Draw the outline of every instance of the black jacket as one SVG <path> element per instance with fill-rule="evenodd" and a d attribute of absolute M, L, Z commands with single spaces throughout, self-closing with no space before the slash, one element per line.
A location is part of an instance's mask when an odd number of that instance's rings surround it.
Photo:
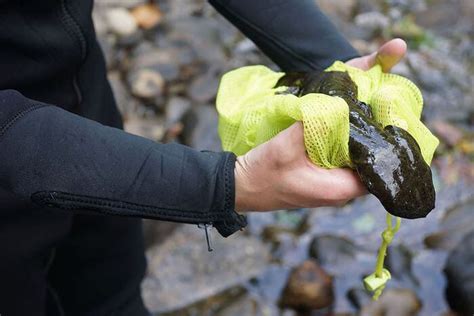
<path fill-rule="evenodd" d="M 0 254 L 0 313 L 8 315 L 22 315 L 21 310 L 57 296 L 69 314 L 85 315 L 90 306 L 101 306 L 104 315 L 120 305 L 109 297 L 122 297 L 122 303 L 137 294 L 144 267 L 143 248 L 139 221 L 119 218 L 81 215 L 91 213 L 156 219 L 190 223 L 213 223 L 222 235 L 227 236 L 245 225 L 245 218 L 234 212 L 234 155 L 230 153 L 199 152 L 185 146 L 175 144 L 163 145 L 121 131 L 122 124 L 107 80 L 103 56 L 97 43 L 91 18 L 92 0 L 0 0 Z M 345 60 L 358 55 L 314 5 L 314 0 L 277 1 L 231 0 L 215 0 L 210 2 L 249 37 L 284 70 L 304 70 L 327 67 L 335 59 Z M 104 262 L 104 268 L 84 268 L 92 259 Z M 120 257 L 121 271 L 106 270 Z M 38 275 L 47 275 L 49 286 L 38 281 Z M 118 254 L 108 248 L 118 244 L 122 252 Z M 90 289 L 94 281 L 101 285 L 99 289 Z M 23 295 L 29 303 L 21 304 Z M 82 301 L 75 302 L 79 292 Z M 18 300 L 8 301 L 6 297 L 14 297 Z M 57 295 L 51 288 L 61 289 Z"/>

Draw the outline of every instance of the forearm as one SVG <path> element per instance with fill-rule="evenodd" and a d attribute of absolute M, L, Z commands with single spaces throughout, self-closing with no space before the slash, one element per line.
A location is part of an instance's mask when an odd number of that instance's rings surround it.
<path fill-rule="evenodd" d="M 208 0 L 212 5 L 247 36 L 268 56 L 285 71 L 305 71 L 317 69 L 322 70 L 328 67 L 336 60 L 346 61 L 359 55 L 337 30 L 327 17 L 317 7 L 314 0 L 282 1 L 273 0 L 265 1 L 243 0 Z"/>
<path fill-rule="evenodd" d="M 57 107 L 28 100 L 16 92 L 0 92 L 0 178 L 3 189 L 13 193 L 18 199 L 29 200 L 47 207 L 61 208 L 70 211 L 87 211 L 111 215 L 140 217 L 189 223 L 213 223 L 223 235 L 228 235 L 245 225 L 245 219 L 234 212 L 234 171 L 235 155 L 227 153 L 198 152 L 190 148 L 176 144 L 164 145 L 111 128 L 69 113 Z"/>

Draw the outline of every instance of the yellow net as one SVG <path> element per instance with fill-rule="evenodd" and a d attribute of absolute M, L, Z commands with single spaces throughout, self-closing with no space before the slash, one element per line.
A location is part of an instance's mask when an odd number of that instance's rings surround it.
<path fill-rule="evenodd" d="M 224 150 L 231 151 L 238 155 L 242 155 L 254 147 L 270 139 L 296 121 L 302 121 L 304 126 L 304 142 L 310 158 L 316 165 L 328 168 L 351 166 L 348 147 L 349 135 L 349 108 L 343 99 L 322 94 L 312 93 L 299 97 L 289 94 L 275 94 L 286 90 L 285 87 L 274 88 L 277 82 L 285 73 L 275 72 L 264 66 L 247 66 L 226 73 L 222 78 L 218 92 L 216 104 L 219 115 L 219 132 Z M 423 102 L 419 89 L 409 80 L 397 75 L 383 73 L 380 66 L 376 66 L 367 71 L 348 66 L 341 62 L 336 62 L 326 70 L 347 71 L 358 88 L 358 99 L 370 105 L 375 120 L 383 126 L 394 125 L 406 130 L 417 140 L 425 160 L 429 165 L 438 144 L 438 141 L 420 120 Z"/>

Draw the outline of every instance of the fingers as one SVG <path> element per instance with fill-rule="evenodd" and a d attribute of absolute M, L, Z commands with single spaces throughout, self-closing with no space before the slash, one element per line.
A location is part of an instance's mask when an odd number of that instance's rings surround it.
<path fill-rule="evenodd" d="M 364 195 L 368 193 L 366 188 L 360 180 L 359 175 L 350 169 L 341 168 L 335 169 L 326 169 L 315 167 L 316 171 L 312 173 L 312 179 L 307 183 L 311 183 L 313 193 L 311 193 L 316 200 L 324 202 L 321 204 L 328 206 L 340 206 L 357 197 Z"/>
<path fill-rule="evenodd" d="M 399 38 L 389 41 L 380 47 L 376 55 L 374 63 L 377 63 L 381 65 L 384 72 L 388 72 L 403 58 L 406 53 L 407 49 L 407 45 L 405 41 Z"/>

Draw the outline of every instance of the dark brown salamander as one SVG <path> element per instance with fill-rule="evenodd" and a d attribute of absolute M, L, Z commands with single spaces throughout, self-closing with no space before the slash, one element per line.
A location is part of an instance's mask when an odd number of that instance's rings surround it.
<path fill-rule="evenodd" d="M 371 107 L 357 99 L 357 86 L 346 72 L 331 71 L 331 72 L 297 73 L 288 73 L 279 80 L 276 86 L 288 86 L 286 93 L 302 96 L 309 93 L 320 93 L 340 97 L 345 100 L 349 107 L 350 134 L 349 141 L 350 158 L 362 181 L 371 193 L 379 199 L 387 211 L 396 216 L 410 219 L 424 217 L 434 208 L 435 200 L 435 192 L 430 168 L 423 158 L 419 147 L 415 139 L 407 131 L 395 126 L 388 126 L 384 128 L 372 118 Z"/>

